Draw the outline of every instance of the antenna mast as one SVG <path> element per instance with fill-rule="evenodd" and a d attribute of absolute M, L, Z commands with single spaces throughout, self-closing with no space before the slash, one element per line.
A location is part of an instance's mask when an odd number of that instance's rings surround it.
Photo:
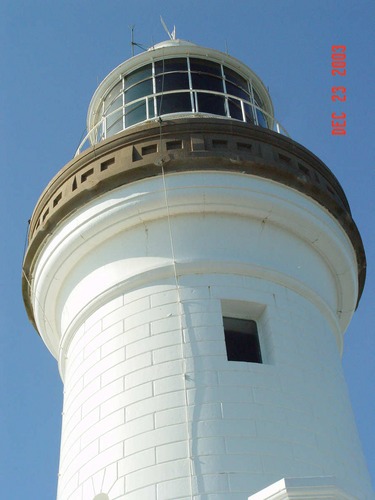
<path fill-rule="evenodd" d="M 134 47 L 136 46 L 145 51 L 147 51 L 147 47 L 144 46 L 136 42 L 134 42 L 134 31 L 135 25 L 130 25 L 129 27 L 131 31 L 131 46 L 132 58 L 135 54 L 134 53 Z"/>
<path fill-rule="evenodd" d="M 134 55 L 134 29 L 135 25 L 133 25 L 129 26 L 129 27 L 131 31 L 131 54 L 133 58 Z"/>

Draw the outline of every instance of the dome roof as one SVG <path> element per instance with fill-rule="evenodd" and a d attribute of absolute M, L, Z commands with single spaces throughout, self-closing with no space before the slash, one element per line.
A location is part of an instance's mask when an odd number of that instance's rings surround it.
<path fill-rule="evenodd" d="M 194 43 L 180 39 L 169 39 L 154 45 L 147 50 L 150 51 L 158 49 L 165 47 L 187 46 L 197 46 Z"/>

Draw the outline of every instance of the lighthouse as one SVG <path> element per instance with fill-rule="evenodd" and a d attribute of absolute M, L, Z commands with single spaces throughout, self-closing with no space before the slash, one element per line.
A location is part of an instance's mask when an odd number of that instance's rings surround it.
<path fill-rule="evenodd" d="M 92 97 L 87 116 L 87 135 L 73 159 L 54 176 L 42 194 L 32 214 L 23 269 L 23 294 L 28 316 L 56 361 L 64 384 L 61 444 L 57 500 L 224 500 L 314 498 L 353 500 L 374 498 L 341 368 L 343 335 L 358 304 L 364 286 L 366 263 L 362 241 L 340 184 L 328 167 L 306 148 L 292 140 L 277 121 L 267 88 L 253 71 L 233 56 L 172 37 L 121 64 L 104 79 Z"/>

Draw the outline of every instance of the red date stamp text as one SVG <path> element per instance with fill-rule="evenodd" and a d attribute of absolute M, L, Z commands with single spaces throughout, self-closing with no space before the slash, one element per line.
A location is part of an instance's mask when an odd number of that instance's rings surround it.
<path fill-rule="evenodd" d="M 346 45 L 333 45 L 332 48 L 331 75 L 338 79 L 346 76 Z M 331 117 L 332 135 L 346 135 L 346 113 L 342 111 L 340 113 L 332 112 Z M 340 84 L 342 82 L 337 81 L 337 85 L 333 86 L 331 90 L 332 94 L 330 99 L 338 104 L 346 102 L 346 87 Z"/>

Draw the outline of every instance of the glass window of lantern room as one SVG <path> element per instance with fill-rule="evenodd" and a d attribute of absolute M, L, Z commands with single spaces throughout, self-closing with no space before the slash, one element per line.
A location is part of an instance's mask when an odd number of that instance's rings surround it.
<path fill-rule="evenodd" d="M 222 116 L 226 116 L 225 105 L 225 100 L 224 96 L 220 95 L 213 94 L 209 93 L 199 92 L 197 93 L 198 107 L 198 111 L 201 112 L 213 114 Z"/>
<path fill-rule="evenodd" d="M 251 105 L 247 103 L 244 103 L 245 119 L 246 122 L 249 123 L 255 123 L 254 116 L 255 111 L 254 106 Z"/>
<path fill-rule="evenodd" d="M 228 94 L 239 97 L 242 99 L 249 101 L 250 99 L 249 93 L 236 85 L 231 83 L 232 82 L 226 82 L 226 90 Z"/>
<path fill-rule="evenodd" d="M 232 70 L 224 66 L 225 81 L 226 89 L 227 93 L 241 98 L 247 101 L 250 101 L 250 96 L 248 84 L 247 80 L 242 77 Z"/>
<path fill-rule="evenodd" d="M 187 72 L 188 68 L 187 67 L 187 58 L 173 58 L 171 59 L 165 59 L 154 62 L 155 70 L 155 76 L 162 73 L 175 72 Z"/>
<path fill-rule="evenodd" d="M 147 119 L 146 112 L 146 101 L 145 99 L 129 105 L 125 107 L 125 126 L 128 127 L 135 124 Z"/>
<path fill-rule="evenodd" d="M 247 92 L 248 95 L 248 85 L 247 80 L 238 74 L 234 71 L 224 66 L 224 72 L 227 82 L 230 82 L 239 88 L 240 88 Z"/>
<path fill-rule="evenodd" d="M 113 100 L 110 104 L 105 111 L 105 115 L 107 116 L 113 112 L 122 108 L 123 104 L 123 95 L 120 95 L 120 96 Z"/>
<path fill-rule="evenodd" d="M 175 113 L 182 112 L 191 112 L 192 108 L 190 92 L 182 92 L 178 93 L 164 94 L 156 97 L 157 102 L 157 112 L 158 116 L 165 114 Z"/>
<path fill-rule="evenodd" d="M 125 91 L 125 103 L 129 103 L 142 97 L 148 96 L 149 95 L 153 93 L 153 88 L 152 79 L 147 79 L 132 86 L 132 87 Z"/>
<path fill-rule="evenodd" d="M 255 90 L 254 88 L 253 90 L 253 94 L 256 107 L 257 105 L 256 111 L 257 121 L 259 126 L 261 126 L 265 128 L 268 128 L 267 120 L 266 115 L 260 110 L 264 110 L 264 106 L 263 102 Z"/>
<path fill-rule="evenodd" d="M 192 73 L 192 85 L 193 89 L 207 90 L 217 92 L 223 93 L 224 91 L 222 78 L 205 74 L 197 73 Z"/>
<path fill-rule="evenodd" d="M 110 115 L 106 117 L 106 136 L 108 137 L 113 135 L 123 130 L 123 111 L 122 106 L 120 109 L 116 111 L 111 113 Z"/>
<path fill-rule="evenodd" d="M 208 74 L 217 76 L 222 77 L 221 65 L 217 63 L 203 59 L 194 58 L 190 58 L 190 68 L 191 72 L 195 72 Z"/>
<path fill-rule="evenodd" d="M 127 89 L 133 85 L 141 81 L 152 77 L 152 66 L 153 65 L 149 64 L 147 65 L 142 67 L 132 72 L 125 76 L 124 80 L 125 84 L 125 89 Z"/>
<path fill-rule="evenodd" d="M 267 122 L 264 114 L 258 109 L 256 111 L 258 120 L 258 124 L 262 127 L 267 128 Z"/>
<path fill-rule="evenodd" d="M 225 341 L 228 361 L 237 361 L 258 363 L 262 363 L 262 357 L 260 347 L 257 325 L 256 321 L 252 320 L 226 317 L 223 318 Z"/>
<path fill-rule="evenodd" d="M 156 92 L 158 93 L 176 90 L 189 89 L 189 79 L 187 73 L 170 73 L 164 74 L 155 77 L 156 83 Z"/>
<path fill-rule="evenodd" d="M 123 84 L 121 80 L 114 86 L 105 98 L 104 101 L 104 111 L 106 111 L 110 105 L 113 111 L 116 108 L 113 105 L 114 101 L 118 101 L 120 98 L 121 102 L 121 106 L 122 104 L 122 98 L 120 95 L 122 91 Z"/>
<path fill-rule="evenodd" d="M 242 108 L 241 103 L 238 99 L 234 99 L 230 97 L 228 97 L 228 102 L 230 117 L 239 120 L 243 121 L 243 112 Z"/>

